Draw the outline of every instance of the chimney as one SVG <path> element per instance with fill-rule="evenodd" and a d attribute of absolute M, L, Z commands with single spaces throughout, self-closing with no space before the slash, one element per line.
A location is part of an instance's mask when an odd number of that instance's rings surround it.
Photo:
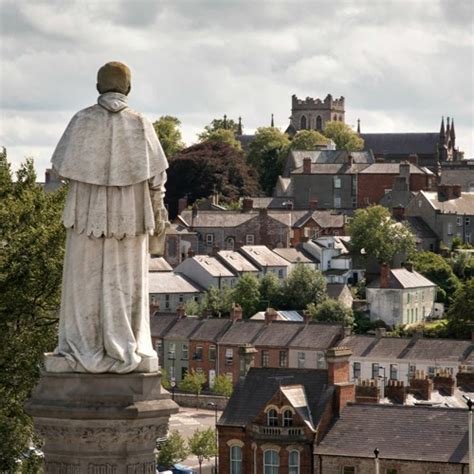
<path fill-rule="evenodd" d="M 379 384 L 374 380 L 367 380 L 363 379 L 361 380 L 357 380 L 357 384 L 355 388 L 355 399 L 356 403 L 364 403 L 379 404 L 381 397 L 381 389 Z"/>
<path fill-rule="evenodd" d="M 416 154 L 410 154 L 408 158 L 409 163 L 414 164 L 412 165 L 418 166 L 418 155 Z"/>
<path fill-rule="evenodd" d="M 377 339 L 378 339 L 382 338 L 386 336 L 386 328 L 381 327 L 377 327 L 376 329 L 375 327 L 375 335 Z"/>
<path fill-rule="evenodd" d="M 294 208 L 294 206 L 293 201 L 286 201 L 284 204 L 285 208 L 289 210 L 293 210 Z"/>
<path fill-rule="evenodd" d="M 311 174 L 311 158 L 307 157 L 303 159 L 303 173 L 306 174 Z"/>
<path fill-rule="evenodd" d="M 251 211 L 253 208 L 253 200 L 250 198 L 244 198 L 242 202 L 242 211 L 245 212 Z"/>
<path fill-rule="evenodd" d="M 392 208 L 392 214 L 395 219 L 400 220 L 404 220 L 405 216 L 405 207 L 400 205 L 399 205 Z"/>
<path fill-rule="evenodd" d="M 242 316 L 243 312 L 241 307 L 239 304 L 233 303 L 232 306 L 230 313 L 230 320 L 234 321 L 238 320 L 242 320 Z"/>
<path fill-rule="evenodd" d="M 181 305 L 176 308 L 176 316 L 180 319 L 186 317 L 185 307 L 181 306 Z"/>
<path fill-rule="evenodd" d="M 403 162 L 399 164 L 399 175 L 407 180 L 408 183 L 410 176 L 410 162 L 406 161 Z"/>
<path fill-rule="evenodd" d="M 304 312 L 303 310 L 303 321 L 306 325 L 307 324 L 311 321 L 311 316 L 309 311 L 305 310 Z"/>
<path fill-rule="evenodd" d="M 349 382 L 349 359 L 352 354 L 351 350 L 345 347 L 336 347 L 327 349 L 326 356 L 328 375 L 328 385 L 332 385 L 336 387 L 336 392 L 334 402 L 334 407 L 335 415 L 339 416 L 346 404 L 355 400 L 355 387 L 354 383 Z"/>
<path fill-rule="evenodd" d="M 188 258 L 191 258 L 195 256 L 195 253 L 193 249 L 191 248 L 190 247 L 187 253 Z"/>
<path fill-rule="evenodd" d="M 310 199 L 309 204 L 309 209 L 313 209 L 311 210 L 317 209 L 318 204 L 318 200 L 316 199 Z"/>
<path fill-rule="evenodd" d="M 178 214 L 181 214 L 183 210 L 185 210 L 186 209 L 188 205 L 188 200 L 186 195 L 178 200 Z"/>
<path fill-rule="evenodd" d="M 404 264 L 406 270 L 410 272 L 413 272 L 413 264 L 410 262 L 406 262 L 405 265 Z"/>
<path fill-rule="evenodd" d="M 387 263 L 383 263 L 381 267 L 380 276 L 380 288 L 389 288 L 390 272 L 390 268 L 388 264 Z"/>
<path fill-rule="evenodd" d="M 275 309 L 271 308 L 267 308 L 267 309 L 265 312 L 265 324 L 267 325 L 271 324 L 271 322 L 276 320 L 278 315 L 277 311 Z"/>
<path fill-rule="evenodd" d="M 438 196 L 439 200 L 449 200 L 461 197 L 461 185 L 450 184 L 448 185 L 438 185 Z"/>
<path fill-rule="evenodd" d="M 348 154 L 345 158 L 345 164 L 349 167 L 351 167 L 352 166 L 354 161 L 353 162 L 353 157 L 349 152 Z"/>
<path fill-rule="evenodd" d="M 407 396 L 407 388 L 404 383 L 404 382 L 399 380 L 389 379 L 385 388 L 384 393 L 385 391 L 385 396 L 393 402 L 399 404 L 405 404 Z"/>

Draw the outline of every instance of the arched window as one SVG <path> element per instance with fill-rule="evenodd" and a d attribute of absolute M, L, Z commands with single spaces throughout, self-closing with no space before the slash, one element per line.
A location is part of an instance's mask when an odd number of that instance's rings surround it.
<path fill-rule="evenodd" d="M 339 115 L 339 121 L 343 121 L 342 115 Z"/>
<path fill-rule="evenodd" d="M 234 250 L 235 245 L 235 241 L 233 237 L 227 237 L 225 242 L 226 250 Z"/>
<path fill-rule="evenodd" d="M 230 462 L 231 474 L 241 474 L 242 472 L 242 450 L 240 446 L 235 445 L 230 447 Z"/>
<path fill-rule="evenodd" d="M 277 451 L 271 450 L 266 450 L 264 453 L 264 474 L 279 474 L 279 455 Z"/>
<path fill-rule="evenodd" d="M 318 115 L 316 119 L 316 130 L 322 130 L 322 120 L 321 116 Z"/>
<path fill-rule="evenodd" d="M 303 115 L 301 118 L 301 124 L 300 128 L 302 129 L 306 129 L 307 127 L 307 120 L 305 116 Z"/>
<path fill-rule="evenodd" d="M 286 427 L 291 427 L 293 424 L 293 413 L 290 411 L 292 410 L 285 410 L 283 414 L 283 426 Z"/>
<path fill-rule="evenodd" d="M 289 468 L 288 473 L 291 474 L 300 474 L 300 461 L 299 459 L 300 455 L 299 451 L 295 450 L 291 450 L 289 454 Z"/>
<path fill-rule="evenodd" d="M 268 426 L 278 426 L 278 418 L 277 411 L 274 409 L 270 409 L 267 414 L 267 422 Z"/>

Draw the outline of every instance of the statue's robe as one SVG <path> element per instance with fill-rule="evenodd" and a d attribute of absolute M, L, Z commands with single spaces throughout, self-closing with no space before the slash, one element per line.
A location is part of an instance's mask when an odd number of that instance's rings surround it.
<path fill-rule="evenodd" d="M 167 161 L 152 125 L 148 120 L 128 107 L 126 96 L 118 93 L 105 93 L 99 97 L 98 104 L 78 112 L 71 120 L 52 157 L 53 169 L 70 184 L 62 221 L 67 229 L 59 330 L 59 341 L 56 354 L 65 356 L 73 371 L 100 373 L 106 372 L 125 373 L 138 369 L 143 358 L 157 358 L 150 336 L 148 281 L 148 239 L 155 229 L 156 202 L 162 202 L 166 177 Z"/>

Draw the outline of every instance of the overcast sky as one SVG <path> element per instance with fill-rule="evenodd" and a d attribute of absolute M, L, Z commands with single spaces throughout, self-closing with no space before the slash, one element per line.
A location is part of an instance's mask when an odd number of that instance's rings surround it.
<path fill-rule="evenodd" d="M 53 150 L 72 114 L 96 101 L 96 71 L 104 62 L 116 60 L 128 63 L 133 73 L 130 105 L 153 120 L 162 115 L 175 115 L 181 120 L 184 139 L 189 144 L 195 142 L 197 133 L 214 118 L 226 114 L 233 118 L 242 116 L 246 134 L 253 132 L 256 127 L 269 125 L 271 113 L 275 113 L 275 124 L 284 130 L 288 124 L 292 94 L 323 98 L 328 94 L 346 97 L 346 122 L 354 126 L 360 116 L 362 132 L 439 131 L 441 115 L 454 117 L 459 148 L 466 151 L 466 157 L 474 157 L 473 124 L 474 83 L 473 79 L 474 61 L 473 2 L 469 0 L 351 1 L 245 1 L 71 0 L 0 0 L 1 10 L 1 91 L 0 144 L 7 147 L 9 157 L 15 167 L 27 156 L 33 156 L 41 178 L 48 164 Z"/>

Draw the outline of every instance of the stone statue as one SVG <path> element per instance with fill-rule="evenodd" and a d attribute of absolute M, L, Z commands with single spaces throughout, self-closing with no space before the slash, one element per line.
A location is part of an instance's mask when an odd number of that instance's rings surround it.
<path fill-rule="evenodd" d="M 123 373 L 156 371 L 158 367 L 157 356 L 152 346 L 149 322 L 148 261 L 149 241 L 163 239 L 168 217 L 163 201 L 166 177 L 167 161 L 151 122 L 128 107 L 127 96 L 130 91 L 131 74 L 127 66 L 118 62 L 109 62 L 99 69 L 97 83 L 99 95 L 98 104 L 80 111 L 73 117 L 58 144 L 52 158 L 53 169 L 70 184 L 62 221 L 67 229 L 67 237 L 63 277 L 58 346 L 53 356 L 46 357 L 46 370 L 54 372 Z"/>

